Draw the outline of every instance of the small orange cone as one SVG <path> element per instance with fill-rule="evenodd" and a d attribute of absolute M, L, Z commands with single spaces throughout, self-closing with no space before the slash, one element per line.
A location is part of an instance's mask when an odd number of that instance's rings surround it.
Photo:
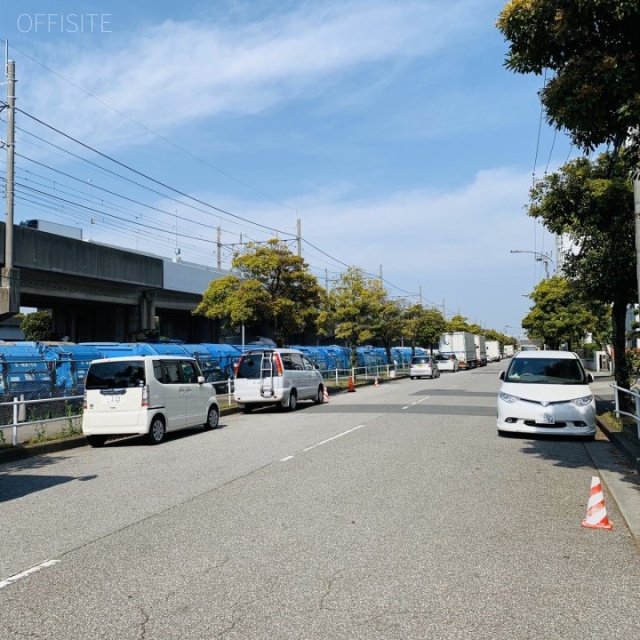
<path fill-rule="evenodd" d="M 328 402 L 329 400 L 329 396 L 327 387 L 325 385 L 323 394 L 324 398 L 324 402 Z"/>
<path fill-rule="evenodd" d="M 356 391 L 352 377 L 350 377 L 349 380 L 348 388 L 348 392 L 354 392 Z"/>
<path fill-rule="evenodd" d="M 374 385 L 377 389 L 379 386 L 379 382 L 377 376 L 375 379 Z"/>
<path fill-rule="evenodd" d="M 587 516 L 582 522 L 582 526 L 588 528 L 604 529 L 611 530 L 614 526 L 609 520 L 607 514 L 600 479 L 594 475 L 592 478 L 587 510 Z"/>

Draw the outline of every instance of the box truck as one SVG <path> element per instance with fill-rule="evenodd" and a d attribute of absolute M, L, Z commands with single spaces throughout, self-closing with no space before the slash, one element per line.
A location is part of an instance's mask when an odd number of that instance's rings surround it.
<path fill-rule="evenodd" d="M 476 351 L 476 359 L 478 363 L 478 366 L 486 366 L 487 362 L 486 341 L 485 336 L 481 335 L 474 335 L 474 339 Z"/>
<path fill-rule="evenodd" d="M 498 340 L 486 340 L 486 346 L 487 360 L 490 362 L 500 361 L 502 356 L 501 355 L 500 344 Z"/>
<path fill-rule="evenodd" d="M 507 358 L 513 357 L 514 353 L 514 346 L 512 345 L 504 345 L 503 350 L 504 357 Z"/>
<path fill-rule="evenodd" d="M 441 354 L 451 353 L 455 354 L 459 362 L 460 369 L 466 369 L 473 368 L 479 365 L 476 350 L 475 339 L 472 333 L 464 331 L 459 331 L 442 334 L 440 339 L 439 350 Z"/>
<path fill-rule="evenodd" d="M 39 219 L 33 219 L 20 222 L 20 226 L 26 227 L 38 230 L 79 240 L 83 240 L 81 228 L 57 223 Z"/>

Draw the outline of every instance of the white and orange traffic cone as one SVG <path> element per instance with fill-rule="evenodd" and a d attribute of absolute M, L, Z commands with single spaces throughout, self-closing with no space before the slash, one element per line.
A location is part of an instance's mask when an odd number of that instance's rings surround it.
<path fill-rule="evenodd" d="M 602 489 L 600 479 L 596 476 L 592 477 L 586 517 L 582 522 L 582 526 L 587 528 L 604 529 L 611 530 L 613 525 L 608 518 Z"/>
<path fill-rule="evenodd" d="M 375 377 L 374 387 L 375 386 L 377 389 L 379 386 L 379 382 L 377 377 Z"/>
<path fill-rule="evenodd" d="M 349 379 L 348 388 L 348 392 L 354 392 L 356 391 L 353 379 L 351 376 Z"/>
<path fill-rule="evenodd" d="M 327 387 L 325 385 L 323 393 L 324 401 L 325 402 L 329 402 L 329 396 Z"/>

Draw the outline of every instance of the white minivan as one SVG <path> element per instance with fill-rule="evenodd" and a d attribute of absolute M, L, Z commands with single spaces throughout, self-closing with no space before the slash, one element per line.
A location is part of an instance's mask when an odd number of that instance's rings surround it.
<path fill-rule="evenodd" d="M 318 404 L 324 403 L 324 380 L 314 363 L 300 351 L 293 349 L 268 348 L 246 351 L 240 359 L 236 367 L 234 385 L 234 398 L 242 412 L 249 412 L 252 408 L 265 405 L 276 405 L 295 411 L 299 400 L 309 399 Z"/>
<path fill-rule="evenodd" d="M 219 409 L 213 384 L 206 383 L 196 359 L 178 356 L 134 356 L 99 359 L 91 362 L 85 379 L 84 404 L 82 430 L 91 446 L 100 448 L 110 436 L 145 435 L 151 444 L 157 444 L 162 441 L 166 432 L 200 425 L 207 429 L 217 428 L 219 420 Z"/>

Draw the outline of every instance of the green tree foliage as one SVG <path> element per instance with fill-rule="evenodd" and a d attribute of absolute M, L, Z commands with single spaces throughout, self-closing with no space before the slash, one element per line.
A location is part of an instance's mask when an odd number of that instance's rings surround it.
<path fill-rule="evenodd" d="M 597 325 L 597 318 L 586 306 L 575 289 L 569 281 L 559 276 L 554 276 L 539 283 L 530 297 L 535 303 L 528 315 L 522 320 L 522 325 L 527 331 L 528 337 L 532 339 L 539 339 L 545 344 L 547 348 L 558 349 L 566 342 L 571 350 L 582 342 L 587 333 L 594 331 Z"/>
<path fill-rule="evenodd" d="M 630 129 L 640 124 L 640 48 L 638 42 L 640 31 L 640 3 L 636 0 L 512 0 L 503 8 L 496 25 L 509 43 L 505 66 L 516 73 L 541 75 L 547 70 L 551 72 L 540 92 L 540 98 L 549 122 L 558 128 L 567 130 L 574 143 L 582 149 L 591 151 L 606 143 L 616 151 L 624 144 Z"/>
<path fill-rule="evenodd" d="M 32 341 L 49 341 L 56 340 L 60 337 L 52 331 L 52 314 L 48 311 L 37 311 L 25 315 L 21 323 L 20 328 L 24 334 L 25 340 Z"/>
<path fill-rule="evenodd" d="M 220 319 L 229 327 L 236 329 L 242 325 L 266 324 L 272 329 L 277 344 L 282 345 L 291 337 L 306 331 L 314 331 L 324 293 L 316 278 L 308 271 L 308 266 L 302 258 L 292 253 L 284 243 L 277 239 L 273 239 L 264 244 L 250 243 L 244 253 L 236 255 L 232 262 L 232 269 L 235 273 L 211 282 L 194 313 L 213 319 Z"/>
<path fill-rule="evenodd" d="M 403 315 L 404 323 L 404 328 L 403 335 L 408 340 L 413 352 L 416 346 L 420 346 L 424 348 L 439 344 L 440 336 L 446 331 L 447 323 L 442 313 L 436 308 L 426 309 L 420 304 L 415 304 L 406 309 Z"/>
<path fill-rule="evenodd" d="M 569 234 L 578 249 L 566 255 L 563 269 L 566 276 L 583 299 L 591 302 L 598 315 L 606 315 L 602 305 L 612 305 L 614 357 L 617 383 L 626 387 L 629 383 L 629 372 L 624 354 L 626 346 L 625 326 L 627 305 L 637 300 L 636 261 L 634 239 L 634 207 L 632 186 L 622 161 L 605 152 L 592 161 L 586 158 L 580 158 L 568 163 L 557 172 L 546 177 L 531 190 L 529 214 L 541 220 L 552 232 Z"/>

